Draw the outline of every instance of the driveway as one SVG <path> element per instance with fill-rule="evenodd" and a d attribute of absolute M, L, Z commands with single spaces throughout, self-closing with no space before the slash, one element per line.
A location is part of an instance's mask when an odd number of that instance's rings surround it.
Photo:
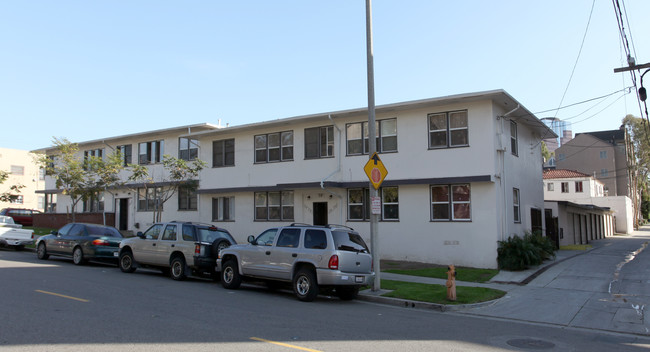
<path fill-rule="evenodd" d="M 495 317 L 507 319 L 537 322 L 570 327 L 604 330 L 608 331 L 650 335 L 650 314 L 646 313 L 650 306 L 650 250 L 646 249 L 650 240 L 650 227 L 643 227 L 629 236 L 616 236 L 589 243 L 595 247 L 591 250 L 563 261 L 549 268 L 527 284 L 510 290 L 506 296 L 490 305 L 462 310 L 458 313 Z"/>

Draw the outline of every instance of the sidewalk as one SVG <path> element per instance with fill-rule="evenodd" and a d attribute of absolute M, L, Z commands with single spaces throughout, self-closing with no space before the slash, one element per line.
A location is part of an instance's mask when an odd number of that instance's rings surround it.
<path fill-rule="evenodd" d="M 523 285 L 525 285 L 543 273 L 548 269 L 570 258 L 587 253 L 590 250 L 558 250 L 554 259 L 548 260 L 538 266 L 522 271 L 508 271 L 502 270 L 487 283 L 468 282 L 456 280 L 456 286 L 481 287 L 489 288 L 509 292 Z M 493 301 L 484 302 L 468 305 L 448 305 L 433 303 L 407 300 L 380 296 L 390 291 L 386 290 L 381 290 L 374 292 L 371 290 L 360 291 L 358 299 L 362 300 L 385 304 L 415 308 L 422 308 L 443 311 L 453 311 L 468 308 L 473 308 L 491 304 Z M 380 279 L 398 281 L 428 284 L 445 285 L 447 280 L 443 279 L 389 273 L 387 272 L 381 272 Z"/>

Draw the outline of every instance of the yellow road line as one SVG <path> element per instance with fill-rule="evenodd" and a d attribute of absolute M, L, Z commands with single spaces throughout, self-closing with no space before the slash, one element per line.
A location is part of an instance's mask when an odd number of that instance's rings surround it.
<path fill-rule="evenodd" d="M 38 290 L 34 290 L 37 292 L 46 294 L 60 297 L 74 300 L 82 302 L 90 302 L 89 300 L 73 297 L 55 293 L 46 291 Z"/>
<path fill-rule="evenodd" d="M 322 351 L 302 347 L 288 344 L 269 340 L 264 339 L 260 338 L 252 337 L 249 339 L 253 340 L 268 343 L 299 350 L 307 351 L 312 352 L 320 352 Z"/>

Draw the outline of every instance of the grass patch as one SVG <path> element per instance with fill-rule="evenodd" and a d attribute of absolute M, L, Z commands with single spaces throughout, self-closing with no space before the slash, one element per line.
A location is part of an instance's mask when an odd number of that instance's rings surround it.
<path fill-rule="evenodd" d="M 583 245 L 575 244 L 577 245 L 572 245 L 560 246 L 560 250 L 587 250 L 592 248 L 592 246 L 587 244 L 581 244 Z"/>
<path fill-rule="evenodd" d="M 457 277 L 456 275 L 456 280 L 470 282 L 484 283 L 488 281 L 493 277 L 498 274 L 498 270 L 492 269 L 482 269 L 472 268 L 456 267 Z M 435 267 L 433 268 L 409 269 L 393 269 L 381 270 L 385 272 L 407 275 L 426 277 L 443 279 L 447 279 L 447 267 Z"/>
<path fill-rule="evenodd" d="M 457 286 L 457 301 L 451 301 L 447 300 L 447 288 L 442 285 L 426 284 L 405 282 L 388 280 L 381 280 L 381 289 L 394 290 L 381 296 L 441 304 L 470 304 L 483 302 L 493 300 L 504 296 L 506 292 L 489 288 L 475 287 Z"/>

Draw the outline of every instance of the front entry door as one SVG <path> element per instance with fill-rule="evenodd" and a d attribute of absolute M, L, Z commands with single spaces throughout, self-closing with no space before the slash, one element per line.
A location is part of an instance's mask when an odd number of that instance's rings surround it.
<path fill-rule="evenodd" d="M 123 231 L 127 230 L 128 224 L 128 205 L 129 199 L 127 198 L 122 198 L 120 199 L 119 200 L 119 230 Z"/>
<path fill-rule="evenodd" d="M 327 225 L 328 223 L 328 203 L 326 202 L 314 202 L 313 205 L 313 225 Z"/>

